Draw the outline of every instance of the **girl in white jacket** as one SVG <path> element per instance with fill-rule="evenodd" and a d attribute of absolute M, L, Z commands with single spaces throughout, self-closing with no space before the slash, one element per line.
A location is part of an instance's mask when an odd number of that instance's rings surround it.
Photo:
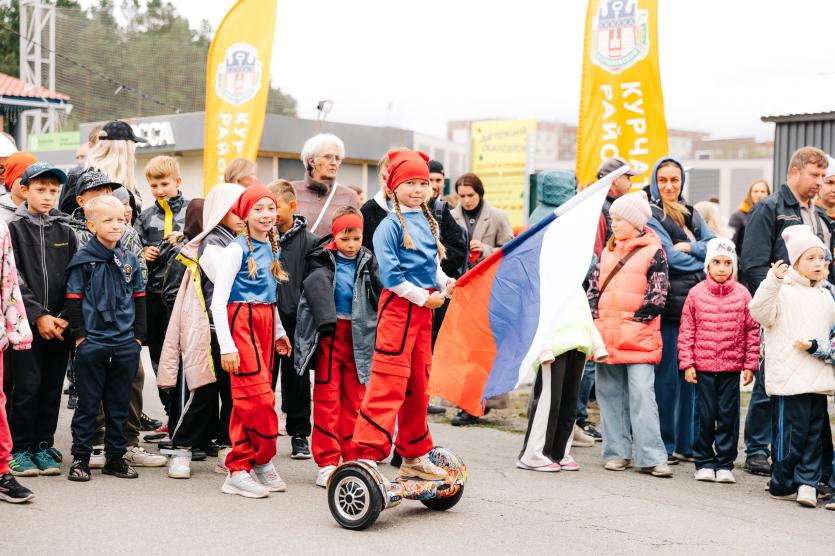
<path fill-rule="evenodd" d="M 805 224 L 786 227 L 782 234 L 792 267 L 777 260 L 757 290 L 749 306 L 751 314 L 764 328 L 765 390 L 772 398 L 772 438 L 773 460 L 769 492 L 772 499 L 795 500 L 803 506 L 816 506 L 816 488 L 821 472 L 821 433 L 828 424 L 826 417 L 826 395 L 835 393 L 835 377 L 831 366 L 794 346 L 795 339 L 827 337 L 835 321 L 835 302 L 823 285 L 827 274 L 826 249 L 822 241 Z"/>

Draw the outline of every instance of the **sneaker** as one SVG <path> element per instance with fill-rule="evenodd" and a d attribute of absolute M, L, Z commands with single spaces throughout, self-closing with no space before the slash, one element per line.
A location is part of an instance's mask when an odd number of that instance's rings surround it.
<path fill-rule="evenodd" d="M 833 493 L 832 489 L 827 482 L 819 482 L 817 486 L 817 493 L 818 499 L 827 499 L 831 497 Z"/>
<path fill-rule="evenodd" d="M 271 492 L 285 492 L 287 488 L 286 484 L 282 479 L 277 470 L 272 462 L 261 465 L 255 465 L 252 470 L 251 474 L 257 482 Z"/>
<path fill-rule="evenodd" d="M 770 476 L 771 472 L 771 466 L 768 461 L 768 458 L 764 455 L 756 454 L 746 458 L 745 466 L 745 470 L 754 475 Z"/>
<path fill-rule="evenodd" d="M 468 426 L 479 422 L 480 418 L 472 415 L 461 409 L 458 414 L 452 419 L 451 424 L 454 426 Z"/>
<path fill-rule="evenodd" d="M 815 487 L 808 485 L 800 485 L 798 489 L 796 500 L 799 505 L 806 507 L 815 507 L 817 503 L 817 493 Z"/>
<path fill-rule="evenodd" d="M 559 463 L 561 469 L 565 471 L 579 471 L 580 467 L 579 465 L 573 457 L 569 455 L 563 458 Z"/>
<path fill-rule="evenodd" d="M 32 458 L 32 454 L 28 451 L 23 451 L 21 452 L 13 453 L 9 465 L 11 474 L 15 476 L 37 476 L 40 474 L 40 470 Z"/>
<path fill-rule="evenodd" d="M 67 405 L 67 409 L 74 410 L 77 408 L 78 404 L 78 396 L 74 394 L 71 393 L 68 398 Z"/>
<path fill-rule="evenodd" d="M 192 461 L 205 461 L 208 457 L 207 453 L 203 450 L 199 448 L 192 448 L 191 451 L 192 456 L 191 457 Z"/>
<path fill-rule="evenodd" d="M 447 471 L 431 462 L 425 454 L 424 456 L 416 458 L 408 458 L 404 457 L 399 472 L 398 478 L 416 478 L 428 480 L 441 480 L 448 477 Z"/>
<path fill-rule="evenodd" d="M 291 440 L 291 444 L 292 450 L 291 455 L 291 459 L 310 459 L 311 455 L 308 440 L 305 436 L 299 435 L 294 435 Z"/>
<path fill-rule="evenodd" d="M 75 482 L 87 482 L 91 480 L 90 468 L 86 460 L 79 459 L 75 459 L 71 465 L 67 476 L 68 480 Z"/>
<path fill-rule="evenodd" d="M 604 465 L 604 469 L 612 471 L 623 471 L 630 467 L 631 467 L 631 461 L 627 459 L 615 459 L 611 460 L 607 460 Z"/>
<path fill-rule="evenodd" d="M 151 453 L 139 446 L 135 446 L 128 449 L 124 456 L 127 463 L 136 467 L 160 467 L 165 465 L 168 463 L 168 459 L 164 455 Z"/>
<path fill-rule="evenodd" d="M 835 511 L 835 496 L 832 496 L 828 501 L 825 506 L 825 509 L 833 511 Z"/>
<path fill-rule="evenodd" d="M 205 451 L 208 457 L 218 457 L 219 452 L 224 449 L 224 446 L 220 445 L 213 441 L 208 446 Z"/>
<path fill-rule="evenodd" d="M 437 405 L 429 404 L 427 407 L 427 415 L 442 415 L 446 414 L 446 408 Z"/>
<path fill-rule="evenodd" d="M 561 465 L 555 462 L 552 462 L 543 466 L 532 466 L 525 464 L 521 459 L 516 462 L 516 468 L 532 471 L 545 472 L 559 472 L 561 469 Z"/>
<path fill-rule="evenodd" d="M 694 463 L 695 459 L 691 456 L 688 456 L 677 452 L 673 452 L 672 457 L 678 460 L 678 461 L 690 463 Z"/>
<path fill-rule="evenodd" d="M 89 462 L 89 469 L 100 469 L 104 467 L 106 463 L 106 459 L 103 450 L 104 446 L 94 446 L 93 451 L 90 457 Z"/>
<path fill-rule="evenodd" d="M 220 474 L 228 474 L 228 470 L 225 465 L 225 459 L 231 449 L 227 447 L 220 450 L 217 457 L 217 462 L 214 468 L 214 472 Z"/>
<path fill-rule="evenodd" d="M 144 436 L 143 439 L 145 442 L 154 443 L 169 438 L 168 432 L 169 432 L 167 423 L 153 430 L 151 433 Z"/>
<path fill-rule="evenodd" d="M 716 472 L 711 468 L 702 468 L 696 470 L 694 476 L 695 480 L 699 481 L 708 482 L 715 482 L 717 478 Z"/>
<path fill-rule="evenodd" d="M 48 445 L 43 441 L 39 446 L 39 451 L 31 455 L 31 458 L 33 462 L 37 467 L 41 475 L 50 476 L 60 475 L 60 468 L 57 462 L 51 456 Z"/>
<path fill-rule="evenodd" d="M 47 450 L 55 462 L 59 463 L 63 462 L 63 454 L 57 449 L 53 447 L 48 447 Z"/>
<path fill-rule="evenodd" d="M 389 464 L 394 467 L 399 468 L 402 464 L 402 456 L 395 451 L 392 455 Z"/>
<path fill-rule="evenodd" d="M 13 504 L 27 502 L 34 498 L 34 494 L 30 490 L 19 484 L 12 474 L 7 473 L 0 475 L 0 499 Z"/>
<path fill-rule="evenodd" d="M 329 466 L 319 467 L 318 473 L 315 484 L 320 487 L 326 488 L 329 477 L 332 475 L 336 468 L 336 466 L 332 465 L 327 465 Z"/>
<path fill-rule="evenodd" d="M 573 433 L 572 447 L 593 447 L 595 444 L 595 439 L 584 432 L 582 428 L 575 424 L 574 426 Z"/>
<path fill-rule="evenodd" d="M 797 501 L 797 493 L 792 493 L 785 495 L 778 495 L 772 494 L 769 490 L 769 496 L 771 499 L 785 501 Z"/>
<path fill-rule="evenodd" d="M 732 470 L 728 469 L 721 469 L 716 471 L 716 482 L 718 483 L 731 484 L 736 483 L 736 480 Z"/>
<path fill-rule="evenodd" d="M 664 464 L 660 464 L 653 467 L 646 467 L 641 469 L 641 473 L 649 474 L 655 477 L 666 478 L 672 477 L 673 475 L 672 471 L 668 465 Z"/>
<path fill-rule="evenodd" d="M 151 418 L 143 412 L 140 415 L 140 422 L 141 430 L 146 432 L 155 431 L 163 426 L 163 422 L 159 420 Z"/>
<path fill-rule="evenodd" d="M 138 474 L 127 462 L 124 458 L 118 458 L 107 461 L 101 472 L 106 475 L 111 475 L 118 478 L 129 479 L 134 479 L 138 478 Z"/>
<path fill-rule="evenodd" d="M 221 491 L 227 494 L 236 494 L 244 497 L 253 498 L 264 498 L 269 496 L 269 490 L 263 486 L 257 483 L 247 471 L 236 471 L 228 474 L 222 486 Z"/>
<path fill-rule="evenodd" d="M 680 461 L 679 459 L 672 455 L 669 455 L 666 463 L 668 466 L 677 465 L 681 462 Z"/>
<path fill-rule="evenodd" d="M 585 422 L 576 424 L 588 435 L 596 440 L 594 441 L 602 442 L 602 435 L 595 427 L 591 422 L 585 420 Z"/>
<path fill-rule="evenodd" d="M 176 450 L 172 451 L 172 456 L 169 461 L 168 470 L 168 477 L 178 479 L 186 479 L 190 478 L 191 451 L 187 449 L 182 450 Z"/>

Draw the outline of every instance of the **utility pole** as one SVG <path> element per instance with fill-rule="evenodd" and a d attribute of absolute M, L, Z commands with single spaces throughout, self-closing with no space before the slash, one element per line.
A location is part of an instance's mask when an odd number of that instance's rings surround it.
<path fill-rule="evenodd" d="M 20 79 L 32 88 L 41 87 L 55 92 L 55 50 L 56 46 L 55 23 L 55 6 L 40 0 L 20 0 Z M 18 144 L 25 149 L 30 133 L 50 133 L 58 130 L 58 115 L 55 108 L 49 108 L 27 110 L 21 113 L 21 125 L 18 134 Z"/>

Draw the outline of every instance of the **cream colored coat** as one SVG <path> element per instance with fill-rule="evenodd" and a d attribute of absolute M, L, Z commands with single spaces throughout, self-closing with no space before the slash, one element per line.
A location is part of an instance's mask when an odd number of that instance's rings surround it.
<path fill-rule="evenodd" d="M 814 285 L 791 267 L 783 279 L 776 278 L 772 269 L 759 287 L 749 305 L 750 312 L 754 319 L 762 325 L 764 330 L 765 386 L 767 394 L 783 396 L 811 393 L 826 394 L 835 394 L 835 373 L 832 366 L 802 350 L 795 348 L 793 344 L 796 339 L 828 338 L 835 319 L 835 302 L 829 292 L 820 285 Z"/>

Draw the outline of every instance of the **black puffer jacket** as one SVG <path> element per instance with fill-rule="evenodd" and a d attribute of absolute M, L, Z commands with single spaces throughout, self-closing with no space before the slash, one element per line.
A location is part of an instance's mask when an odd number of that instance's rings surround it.
<path fill-rule="evenodd" d="M 146 288 L 147 292 L 162 293 L 165 270 L 171 258 L 176 255 L 176 248 L 164 241 L 164 226 L 167 209 L 157 200 L 154 205 L 142 211 L 134 226 L 142 241 L 143 247 L 154 246 L 160 248 L 160 255 L 153 261 L 147 261 L 148 277 Z M 172 214 L 172 231 L 182 231 L 184 225 L 186 211 L 189 201 L 179 193 L 174 197 L 168 199 L 168 209 Z"/>
<path fill-rule="evenodd" d="M 290 278 L 285 282 L 279 282 L 277 294 L 279 316 L 286 330 L 290 333 L 295 330 L 295 323 L 303 281 L 308 275 L 310 267 L 309 255 L 319 240 L 317 236 L 308 231 L 306 218 L 301 215 L 294 215 L 294 224 L 292 228 L 283 234 L 277 232 L 278 243 L 280 250 L 280 262 Z"/>

